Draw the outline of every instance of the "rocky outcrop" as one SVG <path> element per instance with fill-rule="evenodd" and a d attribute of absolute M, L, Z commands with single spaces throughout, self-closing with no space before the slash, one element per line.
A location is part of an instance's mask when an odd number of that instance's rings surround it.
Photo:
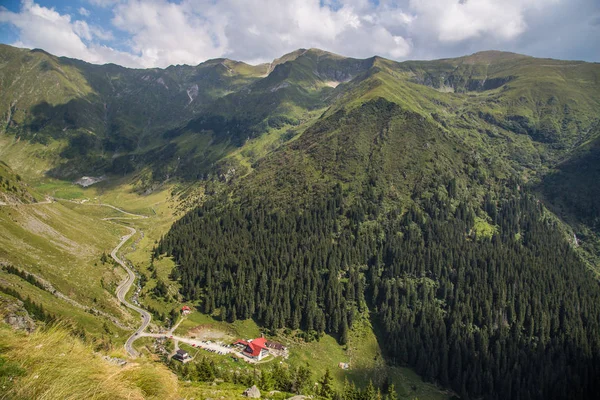
<path fill-rule="evenodd" d="M 254 385 L 250 388 L 246 389 L 243 393 L 243 395 L 249 398 L 260 398 L 261 396 L 260 390 L 258 389 L 256 385 Z"/>
<path fill-rule="evenodd" d="M 33 332 L 37 326 L 34 321 L 29 315 L 27 311 L 23 307 L 23 302 L 17 299 L 12 299 L 5 297 L 0 297 L 0 316 L 2 320 L 16 330 L 23 330 L 29 333 Z"/>

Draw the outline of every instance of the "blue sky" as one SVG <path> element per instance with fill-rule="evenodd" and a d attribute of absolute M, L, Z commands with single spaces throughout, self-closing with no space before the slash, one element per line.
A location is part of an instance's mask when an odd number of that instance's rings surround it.
<path fill-rule="evenodd" d="M 77 58 L 96 63 L 111 62 L 131 67 L 164 67 L 174 64 L 197 64 L 210 58 L 227 57 L 252 63 L 265 62 L 299 48 L 317 47 L 344 55 L 363 58 L 378 55 L 396 60 L 453 57 L 490 49 L 512 51 L 539 57 L 600 61 L 600 0 L 285 0 L 182 0 L 171 2 L 164 0 L 86 0 L 71 1 L 49 0 L 2 0 L 0 8 L 0 42 L 21 47 L 41 48 L 53 54 Z"/>

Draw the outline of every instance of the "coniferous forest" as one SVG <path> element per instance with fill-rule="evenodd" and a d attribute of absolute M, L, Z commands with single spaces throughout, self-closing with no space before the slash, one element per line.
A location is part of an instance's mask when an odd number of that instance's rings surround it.
<path fill-rule="evenodd" d="M 396 364 L 414 367 L 424 378 L 452 388 L 461 398 L 520 399 L 591 398 L 600 388 L 600 290 L 597 282 L 540 203 L 511 179 L 500 193 L 486 195 L 481 205 L 457 198 L 454 180 L 446 182 L 447 197 L 432 196 L 419 200 L 405 210 L 384 208 L 381 196 L 362 196 L 350 202 L 339 184 L 302 211 L 275 208 L 269 201 L 248 195 L 237 202 L 214 198 L 179 220 L 157 246 L 155 257 L 165 253 L 174 256 L 184 296 L 198 304 L 205 313 L 219 311 L 229 320 L 253 318 L 268 328 L 288 328 L 334 334 L 343 345 L 356 314 L 368 307 L 385 344 L 388 358 Z M 485 235 L 476 234 L 482 209 L 488 214 L 493 231 Z"/>

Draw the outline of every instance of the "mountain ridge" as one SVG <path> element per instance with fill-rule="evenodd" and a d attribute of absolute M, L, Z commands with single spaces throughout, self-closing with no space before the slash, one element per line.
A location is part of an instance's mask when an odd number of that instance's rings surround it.
<path fill-rule="evenodd" d="M 235 63 L 242 63 L 254 67 L 262 66 L 270 64 L 276 65 L 288 61 L 292 61 L 303 54 L 310 53 L 318 55 L 323 55 L 335 58 L 352 58 L 333 52 L 317 48 L 300 48 L 289 52 L 279 57 L 274 58 L 270 63 L 266 62 L 255 64 L 251 64 L 244 61 L 232 59 L 227 57 L 218 57 L 202 61 L 195 65 L 187 64 L 174 64 L 164 67 L 130 68 L 114 63 L 97 64 L 66 56 L 56 56 L 40 48 L 23 48 L 17 47 L 7 44 L 0 43 L 0 47 L 10 48 L 34 52 L 41 52 L 48 56 L 56 57 L 66 59 L 74 59 L 92 65 L 102 66 L 111 65 L 115 65 L 123 68 L 137 70 L 163 70 L 176 67 L 196 67 L 200 65 L 217 61 L 229 61 Z M 460 60 L 483 60 L 483 62 L 489 62 L 488 58 L 497 59 L 505 59 L 526 58 L 542 60 L 562 61 L 593 64 L 599 63 L 581 60 L 572 60 L 530 56 L 525 54 L 502 50 L 481 50 L 468 55 L 433 59 L 408 59 L 401 61 L 395 61 L 378 55 L 357 59 L 358 60 L 364 60 L 376 58 L 400 63 L 413 62 L 445 61 Z"/>
<path fill-rule="evenodd" d="M 547 66 L 545 60 L 511 53 L 491 51 L 453 59 L 397 62 L 378 57 L 353 59 L 316 49 L 301 49 L 283 56 L 266 77 L 267 66 L 254 66 L 225 59 L 208 60 L 196 66 L 172 66 L 165 69 L 129 69 L 113 65 L 102 66 L 3 45 L 4 63 L 0 73 L 6 95 L 0 105 L 0 114 L 8 121 L 2 131 L 33 142 L 59 141 L 63 147 L 63 165 L 57 165 L 53 175 L 59 177 L 99 173 L 126 173 L 143 168 L 156 149 L 170 147 L 181 157 L 195 157 L 178 141 L 195 142 L 205 140 L 227 144 L 210 164 L 237 150 L 246 141 L 257 138 L 274 129 L 296 130 L 296 126 L 315 120 L 316 116 L 306 117 L 317 110 L 328 112 L 356 103 L 356 99 L 383 96 L 415 111 L 442 116 L 439 110 L 446 109 L 445 125 L 455 119 L 450 113 L 475 113 L 480 122 L 469 124 L 487 126 L 530 136 L 536 142 L 547 143 L 548 155 L 563 153 L 582 140 L 575 132 L 584 132 L 594 121 L 589 117 L 600 102 L 594 90 L 600 74 L 595 64 L 580 63 L 574 68 L 562 68 L 566 61 Z M 38 90 L 29 93 L 19 86 L 32 81 L 32 73 L 38 81 Z M 479 99 L 467 96 L 463 100 L 444 92 L 486 94 Z M 490 57 L 500 60 L 499 64 L 488 65 L 481 60 Z M 17 66 L 24 61 L 29 75 L 21 75 Z M 432 88 L 440 94 L 410 86 L 412 83 Z M 539 103 L 542 96 L 547 104 L 542 108 Z M 578 127 L 568 120 L 581 120 Z M 58 85 L 59 90 L 46 90 L 53 85 Z M 177 132 L 178 140 L 166 132 Z M 164 173 L 157 176 L 158 181 L 168 175 Z M 114 156 L 119 158 L 118 166 L 114 164 Z"/>
<path fill-rule="evenodd" d="M 492 51 L 446 60 L 396 62 L 379 57 L 353 59 L 314 49 L 300 49 L 259 67 L 220 58 L 192 66 L 139 70 L 110 65 L 99 66 L 36 52 L 1 47 L 0 82 L 4 95 L 0 101 L 0 159 L 6 162 L 11 189 L 18 175 L 39 193 L 68 196 L 125 198 L 156 221 L 139 222 L 147 232 L 135 244 L 135 263 L 143 290 L 136 295 L 161 322 L 173 317 L 183 301 L 203 313 L 200 319 L 233 323 L 253 320 L 271 335 L 295 340 L 336 340 L 342 350 L 357 329 L 366 329 L 380 346 L 385 366 L 409 367 L 428 380 L 465 398 L 588 398 L 597 392 L 600 354 L 600 289 L 593 273 L 598 217 L 593 181 L 582 164 L 596 171 L 600 98 L 598 65 L 541 59 Z M 89 270 L 102 284 L 93 300 L 78 287 L 84 300 L 111 304 L 110 282 L 119 281 L 110 265 Z M 6 209 L 4 224 L 33 241 L 43 241 L 19 229 L 17 215 Z M 79 194 L 70 182 L 82 176 L 97 177 L 98 183 Z M 60 225 L 85 207 L 66 201 Z M 391 378 L 384 369 L 373 376 L 381 387 Z M 94 254 L 85 265 L 105 263 L 107 255 Z M 107 222 L 99 248 L 115 228 Z M 6 253 L 16 262 L 23 257 L 13 250 Z M 92 317 L 97 334 L 102 323 Z"/>

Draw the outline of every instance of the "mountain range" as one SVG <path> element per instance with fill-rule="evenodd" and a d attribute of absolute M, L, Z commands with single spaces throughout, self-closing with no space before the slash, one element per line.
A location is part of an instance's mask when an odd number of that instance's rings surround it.
<path fill-rule="evenodd" d="M 345 347 L 362 318 L 369 320 L 388 365 L 409 366 L 425 379 L 463 398 L 590 398 L 597 392 L 600 369 L 600 292 L 598 270 L 600 203 L 596 178 L 600 165 L 600 64 L 537 58 L 492 50 L 452 59 L 398 62 L 378 57 L 357 60 L 316 49 L 299 49 L 267 64 L 253 65 L 227 59 L 210 60 L 196 66 L 179 65 L 161 69 L 130 69 L 114 65 L 95 65 L 34 50 L 0 45 L 0 114 L 4 122 L 0 132 L 0 187 L 7 204 L 35 203 L 47 195 L 60 197 L 55 189 L 85 176 L 99 178 L 102 190 L 124 190 L 140 199 L 168 191 L 178 197 L 180 213 L 167 215 L 148 244 L 141 270 L 168 263 L 167 280 L 175 291 L 155 290 L 162 304 L 185 301 L 208 315 L 231 323 L 250 319 L 276 335 L 286 330 L 299 331 L 307 340 L 329 335 Z"/>

